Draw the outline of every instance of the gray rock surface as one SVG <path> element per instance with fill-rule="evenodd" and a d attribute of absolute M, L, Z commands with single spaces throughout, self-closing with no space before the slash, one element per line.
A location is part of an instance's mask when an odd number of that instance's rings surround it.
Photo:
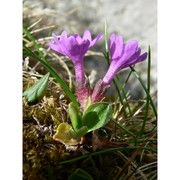
<path fill-rule="evenodd" d="M 44 15 L 46 19 L 47 23 L 57 25 L 54 29 L 55 33 L 59 34 L 65 29 L 69 34 L 73 33 L 77 33 L 82 34 L 85 29 L 90 29 L 94 36 L 100 32 L 104 33 L 104 25 L 105 19 L 107 20 L 109 33 L 115 32 L 122 35 L 125 41 L 128 41 L 134 39 L 138 40 L 141 48 L 142 52 L 147 51 L 148 45 L 150 45 L 152 50 L 152 64 L 151 75 L 152 87 L 151 92 L 155 92 L 157 88 L 157 19 L 157 4 L 156 0 L 67 0 L 50 0 L 26 0 L 26 4 L 30 3 L 29 6 L 34 6 L 31 13 L 32 16 L 40 15 Z M 88 70 L 94 69 L 97 70 L 97 79 L 102 78 L 107 68 L 107 64 L 104 58 L 95 57 L 91 57 L 86 59 L 86 66 Z M 136 99 L 140 98 L 143 94 L 142 88 L 137 80 L 132 77 L 126 89 L 130 89 L 132 98 Z M 144 81 L 146 80 L 146 71 L 147 61 L 137 64 L 135 68 L 141 75 Z M 121 72 L 119 77 L 123 80 L 125 79 L 128 70 L 124 70 L 126 71 Z M 98 50 L 104 50 L 104 45 L 102 40 L 98 44 L 96 48 L 98 47 Z M 109 91 L 111 94 L 114 90 L 113 88 Z"/>

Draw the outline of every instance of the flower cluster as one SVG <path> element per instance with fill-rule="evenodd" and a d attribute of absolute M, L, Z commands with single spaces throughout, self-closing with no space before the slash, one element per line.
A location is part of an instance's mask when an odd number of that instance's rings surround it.
<path fill-rule="evenodd" d="M 74 65 L 75 74 L 76 80 L 76 93 L 77 97 L 82 109 L 85 109 L 89 102 L 90 103 L 97 102 L 102 100 L 107 90 L 110 86 L 111 82 L 117 73 L 122 69 L 128 67 L 137 63 L 143 61 L 147 58 L 147 52 L 141 54 L 141 50 L 138 46 L 138 42 L 134 40 L 124 44 L 121 34 L 116 37 L 115 33 L 111 34 L 109 41 L 110 61 L 111 59 L 110 65 L 104 77 L 97 82 L 91 94 L 88 82 L 85 78 L 84 71 L 84 57 L 87 51 L 99 41 L 103 37 L 102 34 L 98 34 L 98 35 L 93 41 L 90 31 L 86 29 L 82 37 L 77 34 L 72 35 L 68 37 L 66 31 L 62 32 L 60 39 L 54 34 L 53 35 L 54 43 L 49 42 L 48 44 L 51 49 L 70 58 L 70 59 Z"/>

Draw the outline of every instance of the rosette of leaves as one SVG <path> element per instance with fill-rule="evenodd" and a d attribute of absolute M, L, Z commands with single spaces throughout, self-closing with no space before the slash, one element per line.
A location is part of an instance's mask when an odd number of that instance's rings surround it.
<path fill-rule="evenodd" d="M 110 118 L 112 111 L 112 106 L 109 104 L 104 102 L 100 102 L 92 104 L 84 111 L 83 115 L 81 115 L 80 109 L 71 102 L 68 106 L 69 117 L 70 117 L 72 124 L 72 126 L 66 123 L 62 123 L 58 126 L 56 134 L 52 137 L 56 140 L 66 145 L 76 145 L 81 142 L 80 141 L 81 136 L 82 137 L 89 132 L 93 131 L 102 127 L 107 124 L 110 120 Z"/>

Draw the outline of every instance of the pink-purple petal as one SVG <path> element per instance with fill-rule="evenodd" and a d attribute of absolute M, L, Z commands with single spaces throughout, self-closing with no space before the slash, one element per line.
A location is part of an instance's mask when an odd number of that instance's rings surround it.
<path fill-rule="evenodd" d="M 118 72 L 121 68 L 122 69 L 126 67 L 128 67 L 133 64 L 136 63 L 137 58 L 140 56 L 141 50 L 139 47 L 138 50 L 128 59 L 125 60 L 127 61 L 122 61 L 120 62 L 121 64 L 118 69 Z"/>
<path fill-rule="evenodd" d="M 73 63 L 77 63 L 77 61 L 81 60 L 84 56 L 87 51 L 88 51 L 89 45 L 90 44 L 88 40 L 85 40 L 80 43 L 82 44 L 79 44 L 76 38 L 72 36 L 71 35 L 65 43 L 65 46 L 67 54 L 73 62 Z"/>
<path fill-rule="evenodd" d="M 145 60 L 146 60 L 148 53 L 146 52 L 140 56 L 139 57 L 137 62 L 141 62 Z"/>
<path fill-rule="evenodd" d="M 74 36 L 78 43 L 79 43 L 80 45 L 83 40 L 80 35 L 76 34 L 71 36 Z"/>
<path fill-rule="evenodd" d="M 77 56 L 76 47 L 78 47 L 78 42 L 73 36 L 69 36 L 71 37 L 68 37 L 66 41 L 64 42 L 63 47 L 64 45 L 64 50 L 66 53 L 66 54 L 73 62 L 74 64 L 74 55 L 72 54 L 76 54 Z"/>
<path fill-rule="evenodd" d="M 112 42 L 110 47 L 109 48 L 111 58 L 111 62 L 116 60 L 116 55 L 114 54 L 116 47 L 116 43 L 114 42 Z"/>
<path fill-rule="evenodd" d="M 110 35 L 109 42 L 109 46 L 111 49 L 112 43 L 114 43 L 116 39 L 116 35 L 117 34 L 113 33 Z"/>
<path fill-rule="evenodd" d="M 93 46 L 101 39 L 102 39 L 103 36 L 100 32 L 95 39 L 91 42 L 90 41 L 90 45 L 89 48 Z"/>
<path fill-rule="evenodd" d="M 66 31 L 63 31 L 61 34 L 60 39 L 62 42 L 67 39 L 67 35 Z"/>
<path fill-rule="evenodd" d="M 125 67 L 122 68 L 128 67 L 136 64 L 145 60 L 146 60 L 147 56 L 147 53 L 145 53 L 135 59 L 133 59 L 133 60 L 128 62 Z"/>
<path fill-rule="evenodd" d="M 118 36 L 118 37 L 115 41 L 113 45 L 112 43 L 112 48 L 114 48 L 112 54 L 111 53 L 112 59 L 116 60 L 116 59 L 121 57 L 123 53 L 124 49 L 123 40 L 122 36 Z M 113 47 L 114 46 L 116 47 Z"/>
<path fill-rule="evenodd" d="M 59 40 L 56 34 L 54 32 L 52 35 L 55 42 L 55 43 L 59 44 Z"/>
<path fill-rule="evenodd" d="M 138 42 L 135 40 L 133 40 L 125 44 L 124 51 L 122 58 L 129 59 L 138 49 Z"/>
<path fill-rule="evenodd" d="M 92 39 L 91 34 L 89 30 L 85 30 L 83 36 L 83 40 L 89 40 L 91 43 Z"/>
<path fill-rule="evenodd" d="M 119 66 L 121 66 L 125 64 L 136 52 L 138 49 L 138 42 L 136 41 L 132 41 L 124 45 L 123 53 L 119 60 Z"/>
<path fill-rule="evenodd" d="M 119 35 L 116 41 L 116 47 L 117 45 L 116 50 L 118 53 L 119 51 L 119 55 L 121 58 L 123 51 L 124 47 L 123 42 L 123 37 L 120 35 Z"/>
<path fill-rule="evenodd" d="M 49 47 L 55 51 L 60 53 L 64 55 L 64 54 L 59 45 L 51 43 L 52 42 L 48 42 L 47 44 Z"/>

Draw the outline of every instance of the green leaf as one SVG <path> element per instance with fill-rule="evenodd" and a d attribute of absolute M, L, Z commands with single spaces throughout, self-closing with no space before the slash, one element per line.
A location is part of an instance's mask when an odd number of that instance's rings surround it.
<path fill-rule="evenodd" d="M 83 126 L 83 127 L 76 131 L 75 131 L 71 128 L 69 131 L 73 138 L 77 139 L 83 137 L 88 131 L 88 130 L 87 126 Z"/>
<path fill-rule="evenodd" d="M 33 42 L 34 46 L 38 52 L 38 53 L 41 58 L 42 59 L 44 60 L 42 61 L 46 61 L 44 57 L 43 53 L 40 49 L 40 46 L 37 44 L 35 39 L 33 35 L 31 34 L 30 33 L 26 28 L 23 28 L 23 33 L 25 33 L 28 38 Z"/>
<path fill-rule="evenodd" d="M 90 174 L 83 170 L 79 168 L 77 169 L 69 176 L 68 180 L 78 180 L 76 179 L 81 180 L 93 180 L 92 176 Z"/>
<path fill-rule="evenodd" d="M 72 124 L 74 130 L 77 131 L 82 127 L 82 119 L 79 111 L 79 107 L 73 104 L 75 103 L 71 102 L 68 106 L 68 110 L 69 114 Z"/>
<path fill-rule="evenodd" d="M 137 73 L 135 69 L 132 67 L 130 67 L 132 71 L 136 77 L 139 81 L 147 95 L 149 99 L 151 106 L 156 117 L 157 120 L 157 113 L 156 108 L 150 94 L 149 95 L 148 90 L 145 85 L 142 79 L 139 74 L 140 73 Z"/>
<path fill-rule="evenodd" d="M 150 80 L 151 76 L 150 72 L 151 68 L 151 49 L 149 45 L 148 50 L 148 65 L 147 70 L 148 68 L 147 77 L 147 91 L 150 96 L 150 84 L 151 78 Z M 145 115 L 144 119 L 140 133 L 142 135 L 143 135 L 146 123 L 148 119 L 149 105 L 149 97 L 147 94 L 146 103 Z"/>
<path fill-rule="evenodd" d="M 48 73 L 44 76 L 32 86 L 26 90 L 24 91 L 23 96 L 26 96 L 28 101 L 29 102 L 33 102 L 38 99 L 42 96 L 47 85 L 50 73 Z"/>
<path fill-rule="evenodd" d="M 107 21 L 105 19 L 105 27 L 104 25 L 105 33 L 104 31 L 105 37 L 105 48 L 108 61 L 108 65 L 110 63 L 109 56 L 110 52 L 109 54 L 108 40 L 109 40 L 108 31 Z"/>
<path fill-rule="evenodd" d="M 99 103 L 95 103 L 88 107 L 86 111 L 84 112 L 83 121 L 83 126 L 87 126 L 88 128 L 88 132 L 89 132 L 102 127 L 109 122 L 111 113 L 112 113 L 112 106 L 107 103 L 97 102 Z"/>

